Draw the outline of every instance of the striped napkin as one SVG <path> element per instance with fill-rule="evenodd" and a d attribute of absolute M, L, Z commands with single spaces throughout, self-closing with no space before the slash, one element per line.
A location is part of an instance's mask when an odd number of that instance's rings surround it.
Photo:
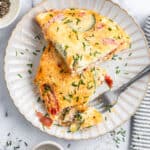
<path fill-rule="evenodd" d="M 135 150 L 150 150 L 150 84 L 149 82 L 149 86 L 145 97 L 140 106 L 140 107 L 134 116 L 132 122 L 133 122 L 132 125 L 131 144 L 131 145 L 130 149 Z M 145 34 L 148 42 L 149 48 L 150 46 L 150 15 L 146 20 L 144 28 Z"/>

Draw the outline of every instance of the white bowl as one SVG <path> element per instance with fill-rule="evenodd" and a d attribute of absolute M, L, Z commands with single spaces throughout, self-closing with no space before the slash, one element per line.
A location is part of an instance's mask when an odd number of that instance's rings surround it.
<path fill-rule="evenodd" d="M 12 23 L 17 17 L 20 11 L 21 5 L 21 0 L 10 0 L 11 5 L 10 6 L 9 11 L 4 17 L 0 18 L 0 29 L 6 27 Z"/>
<path fill-rule="evenodd" d="M 37 145 L 32 149 L 35 150 L 41 150 L 45 149 L 56 150 L 64 150 L 64 148 L 62 146 L 55 142 L 51 141 L 45 141 L 43 142 L 42 142 Z"/>

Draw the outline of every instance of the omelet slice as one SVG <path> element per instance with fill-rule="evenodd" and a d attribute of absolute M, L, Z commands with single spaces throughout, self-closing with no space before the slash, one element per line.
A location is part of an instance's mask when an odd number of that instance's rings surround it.
<path fill-rule="evenodd" d="M 51 41 L 60 55 L 62 56 L 70 71 L 73 72 L 79 73 L 89 66 L 97 61 L 103 61 L 108 59 L 112 57 L 112 55 L 129 47 L 131 42 L 130 38 L 121 27 L 111 20 L 95 12 L 90 10 L 76 9 L 66 9 L 62 10 L 52 10 L 38 14 L 36 17 L 36 20 L 40 26 L 44 34 L 46 40 Z"/>
<path fill-rule="evenodd" d="M 44 100 L 45 106 L 48 113 L 52 119 L 55 119 L 55 116 L 64 109 L 68 107 L 71 107 L 87 103 L 89 99 L 94 93 L 97 87 L 101 85 L 103 83 L 106 72 L 101 68 L 99 67 L 94 67 L 84 70 L 81 74 L 77 74 L 73 75 L 68 71 L 68 68 L 61 56 L 56 51 L 52 44 L 49 44 L 42 54 L 40 62 L 37 73 L 34 80 L 39 90 L 41 98 Z"/>

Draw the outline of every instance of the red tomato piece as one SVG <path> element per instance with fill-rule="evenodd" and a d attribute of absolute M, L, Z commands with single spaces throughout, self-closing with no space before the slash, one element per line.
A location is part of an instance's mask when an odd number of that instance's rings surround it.
<path fill-rule="evenodd" d="M 36 115 L 38 118 L 42 118 L 43 116 L 44 115 L 40 112 L 37 112 L 36 110 Z"/>
<path fill-rule="evenodd" d="M 40 118 L 40 121 L 44 126 L 49 127 L 51 126 L 53 121 L 51 121 L 53 120 L 47 117 L 42 116 L 44 117 Z"/>
<path fill-rule="evenodd" d="M 50 112 L 51 112 L 52 115 L 56 115 L 57 114 L 57 110 L 55 108 L 51 108 Z"/>
<path fill-rule="evenodd" d="M 105 81 L 110 88 L 113 86 L 113 81 L 111 77 L 107 75 L 105 77 Z"/>

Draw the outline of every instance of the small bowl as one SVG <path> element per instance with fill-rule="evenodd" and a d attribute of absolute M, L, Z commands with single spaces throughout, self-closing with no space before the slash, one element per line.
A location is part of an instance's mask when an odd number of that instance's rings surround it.
<path fill-rule="evenodd" d="M 46 141 L 42 142 L 35 146 L 32 150 L 46 150 L 44 149 L 49 150 L 64 150 L 64 148 L 62 146 L 55 142 L 51 141 Z"/>
<path fill-rule="evenodd" d="M 21 5 L 21 0 L 10 0 L 10 4 L 11 2 L 10 6 L 9 11 L 6 15 L 1 18 L 0 19 L 0 29 L 6 27 L 12 23 L 17 17 L 20 11 Z"/>

